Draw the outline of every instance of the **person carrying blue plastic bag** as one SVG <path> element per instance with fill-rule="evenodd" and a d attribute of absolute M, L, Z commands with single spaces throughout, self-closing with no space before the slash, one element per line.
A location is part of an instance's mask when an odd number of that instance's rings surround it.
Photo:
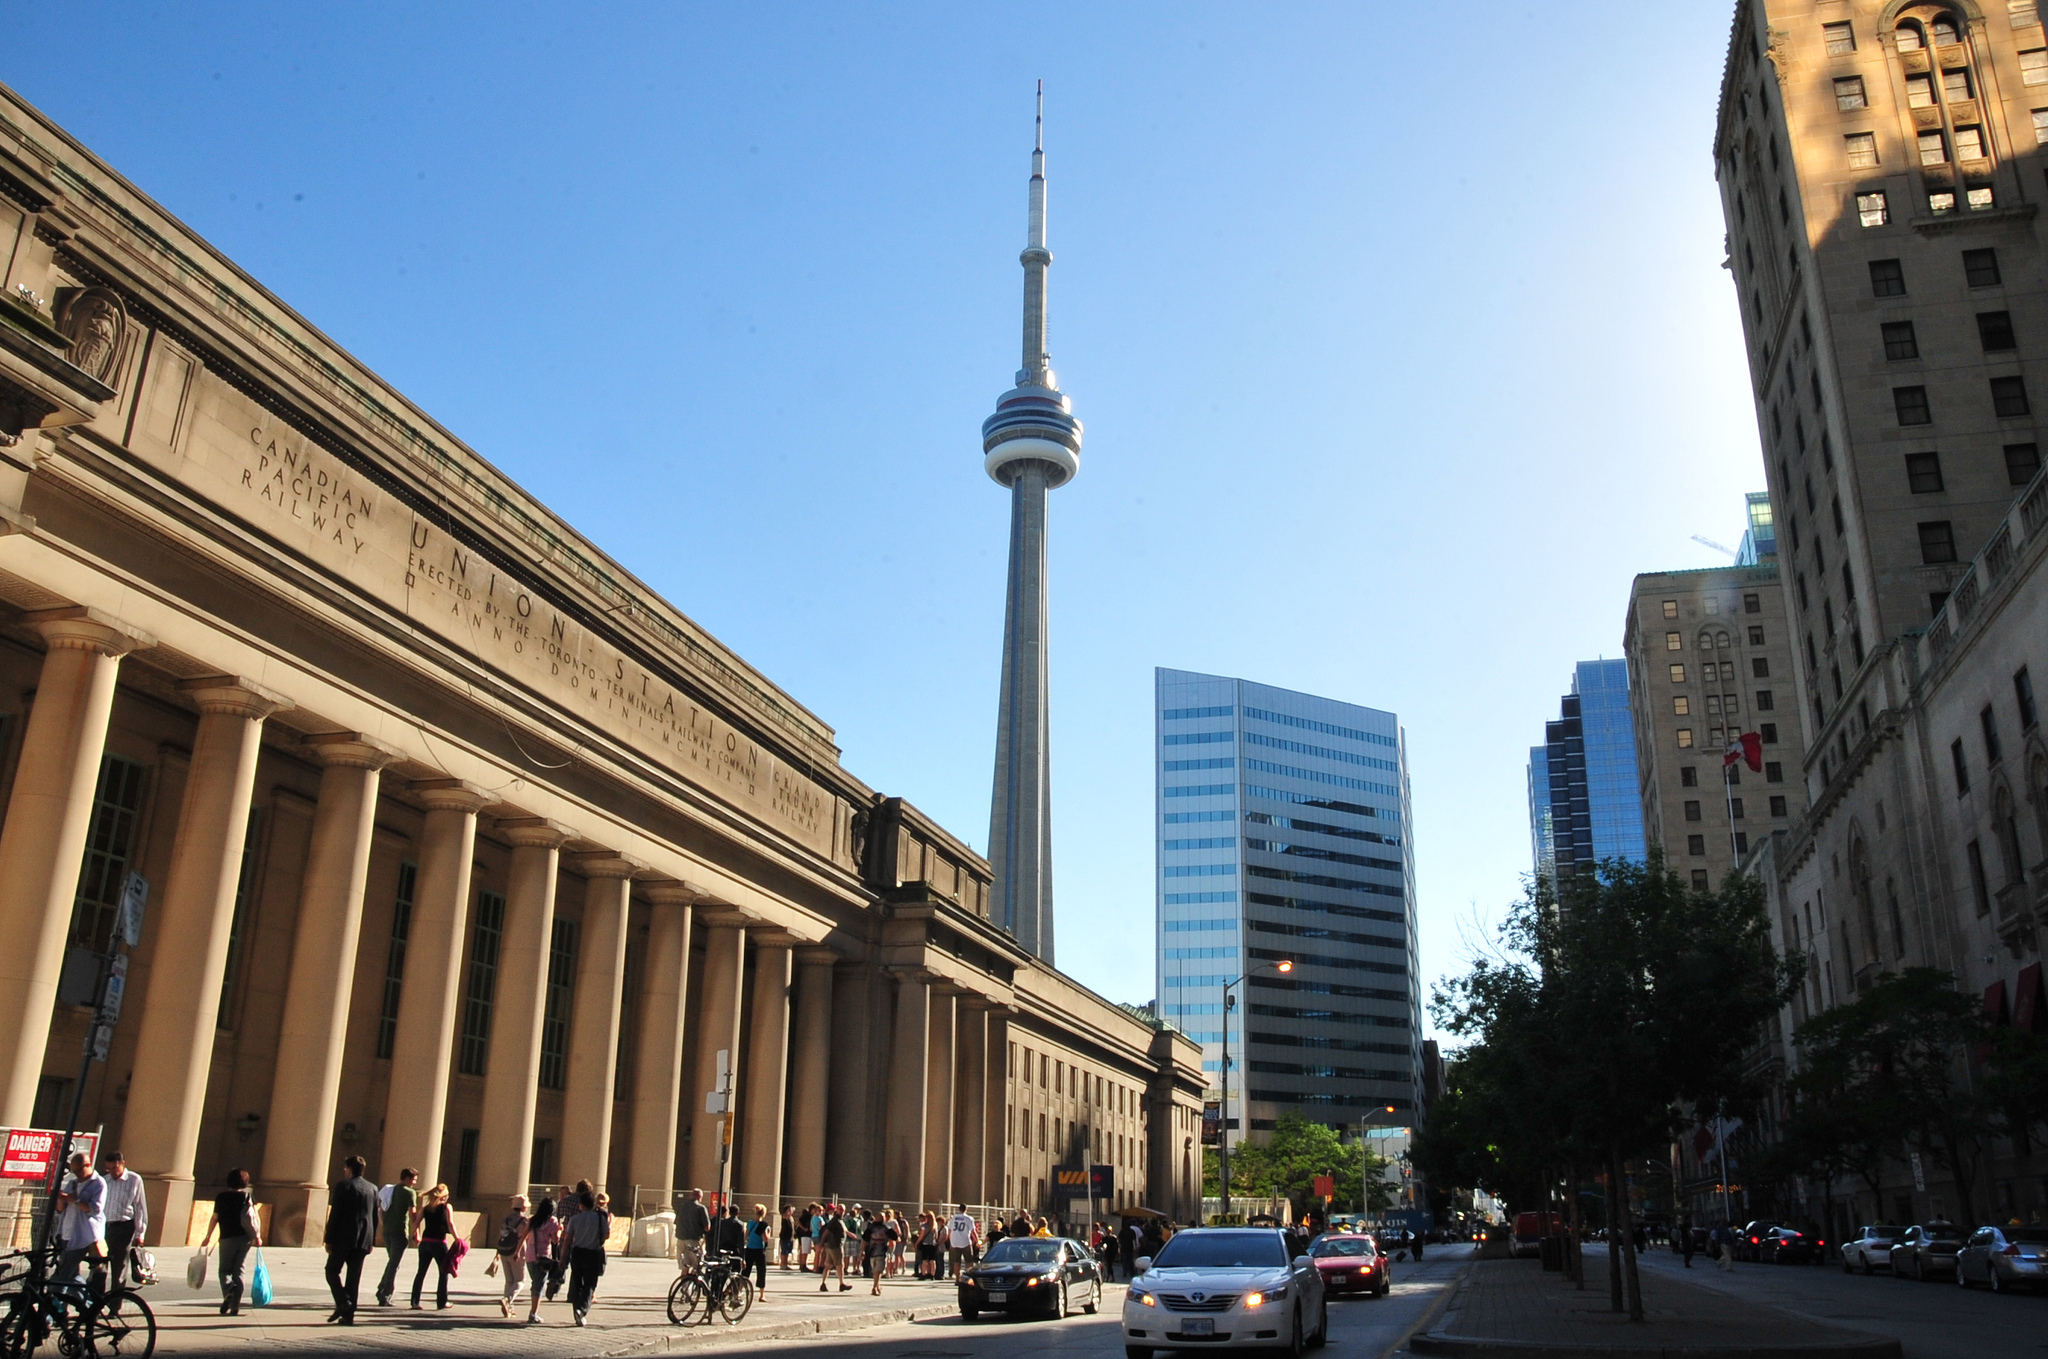
<path fill-rule="evenodd" d="M 259 1243 L 253 1251 L 255 1261 L 250 1286 L 250 1300 L 253 1306 L 261 1307 L 269 1305 L 273 1296 L 271 1277 Z"/>

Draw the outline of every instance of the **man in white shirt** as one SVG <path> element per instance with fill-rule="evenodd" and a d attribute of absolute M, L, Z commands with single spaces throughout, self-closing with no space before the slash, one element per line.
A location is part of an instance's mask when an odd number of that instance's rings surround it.
<path fill-rule="evenodd" d="M 123 1153 L 115 1149 L 102 1157 L 101 1165 L 105 1183 L 105 1236 L 108 1257 L 112 1264 L 114 1287 L 125 1285 L 131 1264 L 138 1282 L 146 1282 L 140 1262 L 134 1255 L 135 1245 L 146 1237 L 148 1222 L 148 1206 L 142 1177 L 126 1169 Z"/>
<path fill-rule="evenodd" d="M 948 1251 L 948 1269 L 952 1278 L 959 1279 L 975 1245 L 978 1232 L 978 1225 L 975 1219 L 968 1213 L 964 1204 L 956 1204 L 956 1213 L 947 1221 Z"/>
<path fill-rule="evenodd" d="M 73 1152 L 68 1163 L 69 1174 L 62 1184 L 59 1200 L 64 1208 L 62 1246 L 56 1277 L 57 1281 L 67 1283 L 76 1278 L 82 1262 L 102 1250 L 105 1237 L 105 1208 L 106 1182 L 93 1172 L 85 1152 Z"/>

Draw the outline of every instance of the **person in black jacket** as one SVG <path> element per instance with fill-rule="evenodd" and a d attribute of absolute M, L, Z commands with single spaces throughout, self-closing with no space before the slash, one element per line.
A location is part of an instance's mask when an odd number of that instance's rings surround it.
<path fill-rule="evenodd" d="M 352 1156 L 344 1160 L 345 1177 L 331 1186 L 323 1242 L 327 1251 L 326 1277 L 336 1306 L 327 1321 L 331 1324 L 353 1325 L 363 1264 L 376 1245 L 378 1212 L 377 1189 L 362 1176 L 366 1165 L 362 1157 Z"/>

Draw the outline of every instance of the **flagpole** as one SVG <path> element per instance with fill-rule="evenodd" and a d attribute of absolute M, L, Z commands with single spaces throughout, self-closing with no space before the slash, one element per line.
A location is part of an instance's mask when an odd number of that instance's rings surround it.
<path fill-rule="evenodd" d="M 1739 855 L 1736 847 L 1732 792 L 1732 771 L 1738 766 L 1724 755 L 1723 780 L 1727 809 L 1732 867 L 1739 870 Z"/>

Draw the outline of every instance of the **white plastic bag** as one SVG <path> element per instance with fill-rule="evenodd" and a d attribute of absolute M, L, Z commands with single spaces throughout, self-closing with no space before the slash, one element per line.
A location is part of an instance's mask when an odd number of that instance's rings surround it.
<path fill-rule="evenodd" d="M 208 1273 L 209 1259 L 211 1252 L 210 1248 L 202 1247 L 193 1254 L 188 1263 L 186 1274 L 187 1285 L 195 1291 L 203 1289 L 206 1283 Z"/>

